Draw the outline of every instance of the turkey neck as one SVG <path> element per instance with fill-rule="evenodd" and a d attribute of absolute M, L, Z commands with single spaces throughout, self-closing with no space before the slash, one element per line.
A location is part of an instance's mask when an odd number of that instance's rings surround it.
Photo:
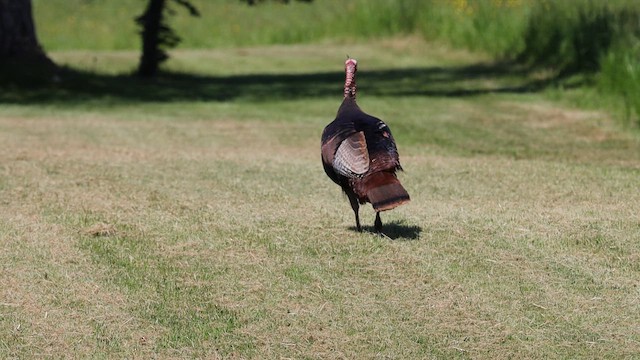
<path fill-rule="evenodd" d="M 348 59 L 345 65 L 346 77 L 344 89 L 344 99 L 351 99 L 355 101 L 356 97 L 356 78 L 357 64 L 354 59 Z"/>

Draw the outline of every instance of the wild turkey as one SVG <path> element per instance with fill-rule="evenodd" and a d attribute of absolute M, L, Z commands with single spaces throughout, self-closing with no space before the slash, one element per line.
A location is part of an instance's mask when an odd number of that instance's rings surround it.
<path fill-rule="evenodd" d="M 326 126 L 322 135 L 321 155 L 325 172 L 346 194 L 354 211 L 357 230 L 362 231 L 359 216 L 359 204 L 370 202 L 376 212 L 375 227 L 376 232 L 382 233 L 381 211 L 390 210 L 409 201 L 410 197 L 396 176 L 396 170 L 402 170 L 396 145 L 389 128 L 382 120 L 364 113 L 356 103 L 356 79 L 357 63 L 355 59 L 348 58 L 345 64 L 346 79 L 344 89 L 344 99 L 338 110 L 335 120 Z"/>

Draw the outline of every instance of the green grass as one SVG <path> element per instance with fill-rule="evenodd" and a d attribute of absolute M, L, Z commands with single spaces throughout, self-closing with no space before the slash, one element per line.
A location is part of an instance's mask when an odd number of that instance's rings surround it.
<path fill-rule="evenodd" d="M 640 82 L 638 75 L 640 30 L 637 19 L 640 11 L 637 1 L 621 0 L 602 2 L 584 0 L 574 1 L 491 0 L 473 1 L 466 0 L 436 1 L 412 0 L 321 0 L 310 4 L 294 2 L 286 6 L 274 1 L 251 7 L 237 0 L 202 1 L 192 0 L 203 16 L 192 18 L 181 8 L 175 8 L 168 22 L 182 39 L 179 48 L 202 49 L 278 44 L 337 42 L 351 43 L 375 38 L 414 35 L 433 41 L 486 54 L 495 59 L 512 61 L 554 74 L 562 85 L 570 84 L 574 75 L 587 78 L 581 85 L 598 90 L 597 103 L 622 120 L 628 127 L 638 128 L 640 108 L 638 103 Z M 131 50 L 140 48 L 139 34 L 133 19 L 144 10 L 145 1 L 112 0 L 107 2 L 78 0 L 34 0 L 35 19 L 41 41 L 46 50 Z M 95 69 L 98 56 L 88 55 L 86 66 Z"/>
<path fill-rule="evenodd" d="M 517 69 L 495 66 L 482 57 L 409 37 L 347 45 L 338 44 L 277 46 L 175 52 L 168 73 L 149 83 L 120 75 L 136 64 L 136 52 L 52 52 L 54 60 L 77 69 L 38 89 L 14 87 L 0 93 L 0 295 L 0 358 L 58 357 L 67 354 L 89 358 L 632 358 L 640 352 L 638 284 L 640 247 L 639 197 L 640 143 L 603 112 L 581 110 L 556 101 L 538 86 L 539 79 Z M 359 59 L 359 105 L 390 124 L 406 171 L 399 176 L 413 198 L 410 204 L 382 214 L 389 240 L 367 232 L 357 234 L 348 201 L 322 171 L 318 144 L 322 129 L 334 116 L 341 99 L 344 53 Z M 371 231 L 374 215 L 369 205 L 360 210 L 364 226 Z M 582 89 L 568 89 L 569 96 L 580 96 Z"/>
<path fill-rule="evenodd" d="M 276 1 L 268 1 L 258 6 L 249 6 L 239 0 L 192 0 L 193 4 L 199 9 L 201 16 L 196 18 L 190 16 L 183 8 L 172 5 L 173 14 L 168 20 L 182 40 L 180 47 L 187 48 L 204 48 L 241 46 L 267 44 L 285 44 L 333 39 L 348 39 L 386 36 L 413 31 L 416 6 L 422 6 L 414 0 L 393 1 L 385 0 L 343 2 L 339 0 L 318 1 L 312 4 L 293 2 L 286 6 Z M 81 0 L 59 1 L 34 0 L 34 14 L 41 41 L 47 50 L 73 50 L 77 49 L 100 50 L 115 50 L 138 49 L 140 42 L 134 18 L 143 12 L 146 1 L 113 0 L 108 2 L 100 2 Z"/>

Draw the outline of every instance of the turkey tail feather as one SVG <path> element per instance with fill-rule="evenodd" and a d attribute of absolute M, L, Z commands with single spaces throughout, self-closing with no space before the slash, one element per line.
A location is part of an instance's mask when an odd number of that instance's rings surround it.
<path fill-rule="evenodd" d="M 367 180 L 365 185 L 367 189 L 366 194 L 375 211 L 383 211 L 390 210 L 398 206 L 410 201 L 410 196 L 393 173 L 387 172 L 381 172 L 379 173 L 372 174 L 371 178 Z"/>

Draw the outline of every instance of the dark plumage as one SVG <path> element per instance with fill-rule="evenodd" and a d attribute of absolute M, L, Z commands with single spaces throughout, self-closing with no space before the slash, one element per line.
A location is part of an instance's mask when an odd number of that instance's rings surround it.
<path fill-rule="evenodd" d="M 381 234 L 382 226 L 379 212 L 392 209 L 409 201 L 410 197 L 396 176 L 396 170 L 402 170 L 395 141 L 388 126 L 381 120 L 363 112 L 356 103 L 356 89 L 355 76 L 357 69 L 357 61 L 349 58 L 345 64 L 346 79 L 344 90 L 344 99 L 339 109 L 335 120 L 325 127 L 322 136 L 321 150 L 323 166 L 326 173 L 345 192 L 349 199 L 354 212 L 358 231 L 362 231 L 359 218 L 359 204 L 370 202 L 376 212 L 375 229 Z"/>

